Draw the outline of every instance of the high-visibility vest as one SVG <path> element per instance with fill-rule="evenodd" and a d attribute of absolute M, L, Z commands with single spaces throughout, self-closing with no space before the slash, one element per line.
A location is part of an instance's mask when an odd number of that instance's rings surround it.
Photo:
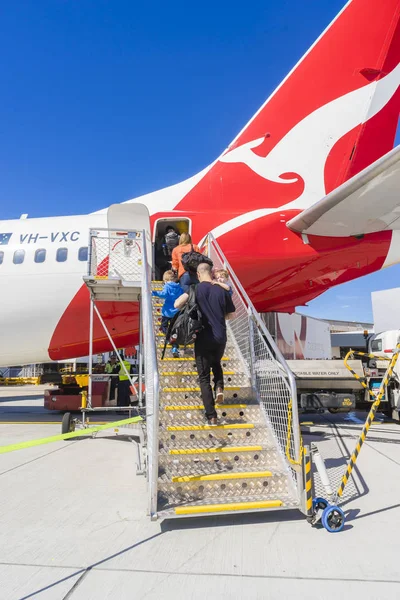
<path fill-rule="evenodd" d="M 129 380 L 129 378 L 126 374 L 125 371 L 122 366 L 122 362 L 124 364 L 128 373 L 130 373 L 131 365 L 128 361 L 124 360 L 120 362 L 121 367 L 119 373 L 119 379 L 120 381 L 124 381 Z"/>

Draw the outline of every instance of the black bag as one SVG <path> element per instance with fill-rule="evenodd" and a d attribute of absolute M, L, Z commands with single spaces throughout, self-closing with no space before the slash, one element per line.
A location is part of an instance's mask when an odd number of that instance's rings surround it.
<path fill-rule="evenodd" d="M 164 254 L 167 256 L 171 256 L 172 254 L 173 249 L 178 245 L 179 241 L 179 237 L 177 233 L 175 231 L 171 230 L 165 236 L 165 243 L 163 246 L 164 250 Z"/>
<path fill-rule="evenodd" d="M 181 261 L 182 261 L 182 265 L 187 272 L 196 273 L 199 264 L 204 263 L 208 263 L 212 268 L 213 262 L 208 257 L 198 252 L 193 249 L 193 243 L 191 246 L 191 251 L 182 254 Z"/>
<path fill-rule="evenodd" d="M 171 319 L 166 335 L 164 346 L 161 358 L 163 360 L 167 343 L 176 344 L 185 346 L 192 343 L 196 338 L 199 332 L 203 329 L 202 314 L 196 302 L 196 285 L 191 285 L 189 289 L 189 295 L 188 300 L 184 307 Z"/>

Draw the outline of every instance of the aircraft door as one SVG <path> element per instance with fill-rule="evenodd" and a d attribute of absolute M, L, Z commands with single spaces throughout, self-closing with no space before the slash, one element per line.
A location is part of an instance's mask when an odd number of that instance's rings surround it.
<path fill-rule="evenodd" d="M 113 204 L 108 210 L 107 214 L 108 228 L 113 231 L 109 249 L 109 276 L 120 277 L 129 281 L 134 281 L 140 279 L 141 268 L 143 257 L 142 248 L 142 244 L 146 243 L 147 257 L 148 262 L 152 268 L 152 252 L 150 234 L 150 218 L 148 210 L 145 205 L 138 203 L 128 203 L 124 204 Z M 145 231 L 145 240 L 142 241 L 142 232 Z M 127 230 L 136 230 L 136 232 L 127 232 Z"/>

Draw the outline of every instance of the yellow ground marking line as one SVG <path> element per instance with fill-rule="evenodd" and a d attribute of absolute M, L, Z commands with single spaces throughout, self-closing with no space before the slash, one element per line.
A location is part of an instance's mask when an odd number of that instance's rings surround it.
<path fill-rule="evenodd" d="M 165 405 L 164 410 L 168 411 L 179 410 L 204 410 L 204 405 Z M 224 404 L 222 405 L 216 405 L 215 409 L 246 409 L 251 405 L 243 404 Z"/>
<path fill-rule="evenodd" d="M 306 426 L 314 425 L 314 423 L 312 422 L 302 421 L 301 420 L 300 425 L 308 425 Z"/>
<path fill-rule="evenodd" d="M 254 472 L 246 472 L 224 473 L 220 473 L 205 475 L 195 476 L 197 475 L 189 476 L 178 476 L 172 478 L 172 482 L 176 483 L 180 482 L 207 481 L 230 480 L 242 479 L 246 478 L 259 478 L 272 477 L 273 473 L 270 471 L 256 471 Z"/>
<path fill-rule="evenodd" d="M 218 447 L 208 448 L 186 449 L 177 449 L 169 450 L 169 455 L 180 455 L 201 454 L 226 453 L 245 452 L 262 451 L 262 446 L 233 446 L 231 447 Z"/>
<path fill-rule="evenodd" d="M 160 373 L 161 376 L 173 376 L 186 375 L 190 375 L 197 376 L 199 372 L 195 371 L 165 371 Z M 232 376 L 236 374 L 234 371 L 225 371 L 222 373 L 226 376 Z"/>
<path fill-rule="evenodd" d="M 175 514 L 180 515 L 191 514 L 206 513 L 244 510 L 278 508 L 284 503 L 279 500 L 272 500 L 274 501 L 252 502 L 220 504 L 215 504 L 196 506 L 187 506 L 175 508 Z"/>
<path fill-rule="evenodd" d="M 142 421 L 142 417 L 134 417 L 132 418 L 126 419 L 94 427 L 78 430 L 64 434 L 33 440 L 27 441 L 5 446 L 0 446 L 0 454 L 42 445 L 67 439 L 82 437 L 96 432 L 137 422 Z"/>
<path fill-rule="evenodd" d="M 237 424 L 215 425 L 217 426 L 207 425 L 199 425 L 177 426 L 168 426 L 166 431 L 188 431 L 219 430 L 242 429 L 250 429 L 254 428 L 254 424 L 236 423 Z"/>
<path fill-rule="evenodd" d="M 200 392 L 200 387 L 166 387 L 161 390 L 164 392 L 178 392 L 176 393 L 185 392 Z M 237 386 L 228 386 L 224 388 L 225 391 L 229 390 L 230 391 L 239 391 L 241 388 Z"/>

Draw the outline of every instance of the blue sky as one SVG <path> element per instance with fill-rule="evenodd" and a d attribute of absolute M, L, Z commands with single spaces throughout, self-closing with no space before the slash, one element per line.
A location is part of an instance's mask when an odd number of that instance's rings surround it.
<path fill-rule="evenodd" d="M 3 0 L 0 10 L 0 51 L 3 58 L 0 131 L 0 196 L 1 218 L 17 218 L 26 211 L 30 217 L 86 213 L 177 182 L 198 172 L 223 150 L 343 5 L 344 0 L 325 0 L 303 3 L 296 0 L 237 2 L 222 0 L 203 3 L 107 0 L 23 0 L 17 1 Z M 311 303 L 307 313 L 317 316 L 348 319 L 371 319 L 370 291 L 397 285 L 400 268 L 394 268 L 336 288 Z"/>

